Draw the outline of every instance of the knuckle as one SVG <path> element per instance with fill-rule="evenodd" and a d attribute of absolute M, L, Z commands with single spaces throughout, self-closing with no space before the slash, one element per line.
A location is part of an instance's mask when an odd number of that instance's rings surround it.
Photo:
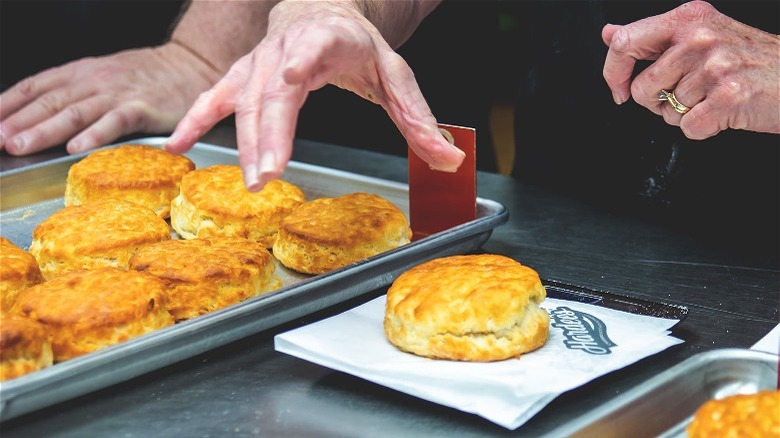
<path fill-rule="evenodd" d="M 730 61 L 722 57 L 711 57 L 704 62 L 702 68 L 706 73 L 709 77 L 720 78 L 730 75 L 734 68 L 734 64 Z"/>
<path fill-rule="evenodd" d="M 274 103 L 283 101 L 288 95 L 288 94 L 278 87 L 267 87 L 262 93 L 260 101 L 264 104 Z M 251 108 L 252 102 L 256 100 L 250 97 L 248 98 L 242 98 L 238 103 L 237 107 L 246 110 Z"/>
<path fill-rule="evenodd" d="M 710 99 L 714 102 L 719 102 L 722 106 L 732 108 L 739 108 L 749 105 L 753 100 L 753 90 L 750 86 L 734 80 L 722 83 L 714 90 L 709 93 L 708 99 Z"/>
<path fill-rule="evenodd" d="M 624 53 L 628 51 L 630 46 L 630 35 L 629 30 L 624 26 L 617 30 L 614 34 L 610 43 L 609 49 L 615 52 L 620 53 Z"/>
<path fill-rule="evenodd" d="M 704 48 L 711 47 L 717 44 L 718 40 L 718 33 L 711 28 L 701 26 L 703 27 L 697 27 L 692 33 L 689 39 L 691 45 L 697 47 Z"/>
<path fill-rule="evenodd" d="M 636 83 L 641 84 L 644 82 L 652 84 L 658 84 L 665 81 L 663 79 L 665 75 L 663 69 L 658 62 L 653 62 L 632 81 L 632 84 Z"/>
<path fill-rule="evenodd" d="M 41 106 L 49 115 L 53 115 L 59 113 L 62 109 L 63 104 L 61 99 L 55 94 L 50 93 L 41 97 L 38 101 Z"/>
<path fill-rule="evenodd" d="M 133 115 L 133 112 L 130 105 L 118 108 L 105 114 L 103 124 L 119 132 L 125 133 L 129 132 L 137 126 L 137 117 Z"/>
<path fill-rule="evenodd" d="M 694 0 L 686 3 L 682 9 L 686 13 L 693 17 L 700 17 L 712 13 L 716 9 L 711 5 L 704 1 L 698 0 Z"/>
<path fill-rule="evenodd" d="M 66 122 L 72 127 L 77 129 L 82 128 L 86 125 L 86 121 L 82 112 L 77 106 L 74 105 L 67 108 L 67 109 L 64 113 Z"/>
<path fill-rule="evenodd" d="M 37 83 L 34 77 L 27 77 L 18 83 L 17 90 L 23 95 L 28 98 L 37 95 Z"/>
<path fill-rule="evenodd" d="M 33 127 L 25 132 L 25 141 L 26 145 L 25 149 L 25 153 L 37 150 L 41 148 L 37 145 L 41 144 L 45 137 L 45 136 L 40 127 Z"/>
<path fill-rule="evenodd" d="M 630 87 L 631 95 L 634 96 L 644 96 L 645 88 L 641 81 L 637 80 L 635 80 L 631 82 Z"/>

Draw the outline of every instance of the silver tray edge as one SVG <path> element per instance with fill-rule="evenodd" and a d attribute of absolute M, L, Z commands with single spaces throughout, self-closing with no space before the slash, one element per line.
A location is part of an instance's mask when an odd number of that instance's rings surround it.
<path fill-rule="evenodd" d="M 494 228 L 508 221 L 508 212 L 503 205 L 495 201 L 477 198 L 478 216 L 475 220 L 435 234 L 355 264 L 284 287 L 272 293 L 112 346 L 0 384 L 0 422 L 122 382 L 229 343 L 305 316 L 388 285 L 402 272 L 412 266 L 432 258 L 468 252 L 479 248 L 488 240 Z M 353 178 L 357 183 L 407 190 L 409 185 L 303 163 L 290 162 L 292 167 L 321 173 L 332 178 Z M 84 157 L 85 153 L 1 173 L 0 178 L 23 176 L 25 172 L 74 162 Z M 232 162 L 237 161 L 237 150 L 203 143 L 197 143 L 194 150 L 225 155 Z M 159 145 L 165 138 L 151 137 L 123 142 Z"/>
<path fill-rule="evenodd" d="M 739 393 L 749 393 L 761 390 L 777 388 L 778 356 L 770 353 L 738 348 L 726 348 L 699 353 L 660 373 L 645 382 L 551 431 L 543 436 L 547 438 L 574 437 L 634 436 L 641 430 L 643 435 L 668 438 L 675 437 L 686 437 L 685 428 L 690 422 L 697 408 L 707 400 Z"/>

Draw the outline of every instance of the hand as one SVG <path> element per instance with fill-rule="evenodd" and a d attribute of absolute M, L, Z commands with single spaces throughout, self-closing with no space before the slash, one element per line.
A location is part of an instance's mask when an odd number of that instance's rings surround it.
<path fill-rule="evenodd" d="M 260 190 L 266 182 L 279 177 L 290 158 L 298 113 L 310 91 L 332 84 L 351 91 L 383 107 L 417 154 L 435 168 L 454 172 L 466 156 L 444 139 L 408 65 L 388 44 L 376 28 L 361 14 L 347 3 L 323 2 L 282 2 L 271 11 L 267 36 L 253 51 L 236 62 L 222 79 L 210 90 L 202 94 L 180 122 L 166 144 L 167 151 L 184 152 L 221 119 L 235 112 L 239 158 L 246 186 L 253 191 Z M 345 120 L 337 129 L 350 129 L 350 120 Z"/>
<path fill-rule="evenodd" d="M 102 57 L 85 58 L 47 70 L 23 80 L 0 95 L 0 148 L 14 155 L 27 155 L 66 142 L 68 152 L 75 153 L 100 147 L 123 135 L 135 132 L 159 133 L 170 132 L 199 94 L 215 83 L 221 74 L 177 44 L 168 43 L 163 46 L 130 50 Z"/>
<path fill-rule="evenodd" d="M 612 91 L 616 103 L 621 104 L 631 97 L 639 104 L 662 116 L 667 123 L 680 127 L 684 134 L 691 139 L 704 139 L 728 128 L 780 134 L 780 39 L 776 36 L 738 22 L 722 14 L 709 4 L 702 1 L 693 1 L 682 5 L 667 13 L 637 21 L 624 26 L 606 25 L 602 31 L 602 38 L 609 48 L 604 67 L 604 78 Z M 674 90 L 677 100 L 692 109 L 684 115 L 679 114 L 665 101 L 658 101 L 659 90 Z M 631 77 L 636 60 L 656 60 L 632 80 Z"/>

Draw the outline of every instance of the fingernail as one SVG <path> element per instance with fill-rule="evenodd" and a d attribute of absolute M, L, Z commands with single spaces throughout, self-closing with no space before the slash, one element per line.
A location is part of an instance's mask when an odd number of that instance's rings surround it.
<path fill-rule="evenodd" d="M 275 152 L 267 151 L 262 154 L 260 162 L 260 173 L 265 173 L 274 172 L 277 170 Z"/>
<path fill-rule="evenodd" d="M 5 141 L 6 139 L 5 134 L 2 129 L 1 127 L 0 130 L 0 149 L 3 149 L 5 146 Z"/>
<path fill-rule="evenodd" d="M 25 142 L 23 138 L 19 136 L 17 136 L 10 139 L 9 144 L 16 153 L 21 153 L 24 149 L 26 146 Z"/>
<path fill-rule="evenodd" d="M 261 158 L 259 172 L 261 175 L 266 174 L 277 173 L 278 169 L 276 161 L 275 152 L 264 152 Z"/>
<path fill-rule="evenodd" d="M 171 143 L 176 143 L 174 142 L 178 141 L 178 136 L 174 134 L 173 134 L 167 138 L 164 142 L 162 146 L 163 150 L 168 150 L 170 146 Z"/>
<path fill-rule="evenodd" d="M 278 178 L 281 173 L 278 166 L 275 153 L 269 151 L 262 154 L 258 168 L 255 168 L 253 165 L 248 168 L 253 172 L 253 177 L 247 180 L 247 186 L 250 191 L 259 191 L 264 187 L 266 183 L 274 179 Z"/>
<path fill-rule="evenodd" d="M 67 143 L 66 148 L 70 153 L 77 153 L 83 150 L 83 144 L 78 140 L 71 140 L 71 141 Z"/>
<path fill-rule="evenodd" d="M 266 182 L 278 177 L 279 170 L 277 164 L 275 154 L 272 152 L 266 152 L 262 154 L 259 167 L 253 164 L 248 165 L 244 167 L 244 176 L 245 184 L 250 191 L 258 191 L 262 189 Z"/>
<path fill-rule="evenodd" d="M 464 157 L 466 156 L 465 152 L 454 145 L 451 145 L 451 148 L 455 151 L 460 155 Z"/>
<path fill-rule="evenodd" d="M 244 181 L 245 185 L 249 191 L 255 192 L 260 190 L 261 188 L 259 177 L 256 166 L 254 164 L 250 164 L 243 167 L 243 173 Z"/>
<path fill-rule="evenodd" d="M 614 92 L 612 93 L 614 102 L 618 105 L 621 105 L 624 101 L 620 95 L 616 92 Z"/>
<path fill-rule="evenodd" d="M 432 165 L 429 167 L 433 170 L 436 170 L 451 173 L 457 172 L 460 163 L 456 164 L 448 165 L 435 165 L 437 166 Z M 463 158 L 466 156 L 465 152 L 453 145 L 448 143 L 453 151 L 454 151 Z M 460 162 L 463 162 L 462 158 Z"/>

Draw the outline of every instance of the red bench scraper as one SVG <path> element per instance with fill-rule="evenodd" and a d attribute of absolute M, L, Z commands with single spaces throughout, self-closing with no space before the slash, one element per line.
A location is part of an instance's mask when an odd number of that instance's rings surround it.
<path fill-rule="evenodd" d="M 413 233 L 413 241 L 476 219 L 476 137 L 475 128 L 438 124 L 441 131 L 453 144 L 464 152 L 466 156 L 463 162 L 456 172 L 452 173 L 433 170 L 409 148 L 408 154 L 409 192 L 409 205 L 410 223 Z"/>

